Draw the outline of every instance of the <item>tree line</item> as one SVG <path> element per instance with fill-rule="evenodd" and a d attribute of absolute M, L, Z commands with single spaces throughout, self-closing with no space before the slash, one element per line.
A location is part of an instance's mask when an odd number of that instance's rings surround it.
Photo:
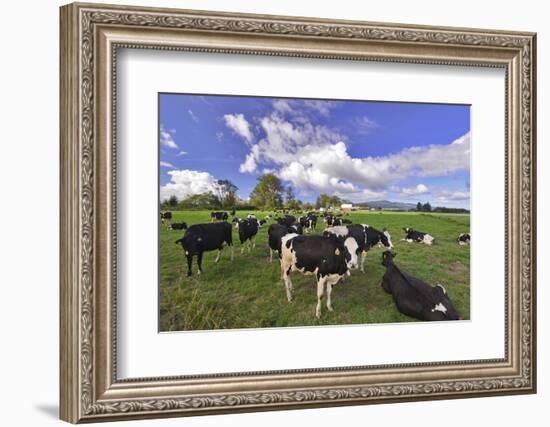
<path fill-rule="evenodd" d="M 216 181 L 213 191 L 191 195 L 181 200 L 174 195 L 161 202 L 161 209 L 190 210 L 197 209 L 229 209 L 233 208 L 247 210 L 272 210 L 284 208 L 288 209 L 305 210 L 334 207 L 338 207 L 346 201 L 338 197 L 325 194 L 320 194 L 317 198 L 315 203 L 305 202 L 296 198 L 294 188 L 290 185 L 285 187 L 279 178 L 273 174 L 264 174 L 258 178 L 257 183 L 251 193 L 248 201 L 240 199 L 237 195 L 238 187 L 228 179 Z"/>

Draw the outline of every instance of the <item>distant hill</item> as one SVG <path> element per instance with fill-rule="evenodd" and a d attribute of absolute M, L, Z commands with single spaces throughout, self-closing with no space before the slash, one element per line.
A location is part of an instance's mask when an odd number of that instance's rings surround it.
<path fill-rule="evenodd" d="M 385 200 L 381 200 L 377 201 L 371 201 L 354 204 L 357 205 L 365 205 L 371 208 L 392 209 L 398 209 L 403 210 L 416 209 L 416 204 L 410 203 L 396 202 Z"/>

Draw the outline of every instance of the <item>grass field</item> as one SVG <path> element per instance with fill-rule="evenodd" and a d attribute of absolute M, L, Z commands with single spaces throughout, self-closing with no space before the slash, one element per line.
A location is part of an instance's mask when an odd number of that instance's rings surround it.
<path fill-rule="evenodd" d="M 316 287 L 314 278 L 296 273 L 291 275 L 294 286 L 294 301 L 289 305 L 280 276 L 280 269 L 277 257 L 270 265 L 266 224 L 258 233 L 255 250 L 250 254 L 241 255 L 237 231 L 233 227 L 233 241 L 235 245 L 235 259 L 231 263 L 229 250 L 225 249 L 218 264 L 214 263 L 216 251 L 204 253 L 203 275 L 197 275 L 196 256 L 193 261 L 193 277 L 186 277 L 186 260 L 181 246 L 174 243 L 183 233 L 160 226 L 160 331 L 169 331 L 230 328 L 251 328 L 374 323 L 407 322 L 416 321 L 398 312 L 390 294 L 385 293 L 380 285 L 385 270 L 381 263 L 382 249 L 374 248 L 368 254 L 365 265 L 365 274 L 356 269 L 344 282 L 337 283 L 332 292 L 333 312 L 329 312 L 324 304 L 321 319 L 315 319 Z M 440 283 L 444 285 L 463 319 L 470 319 L 470 250 L 468 246 L 459 246 L 456 241 L 458 234 L 469 231 L 470 215 L 386 212 L 372 212 L 351 212 L 350 217 L 354 223 L 365 223 L 379 229 L 386 227 L 391 232 L 397 266 L 431 284 Z M 433 246 L 400 242 L 404 235 L 402 228 L 407 226 L 430 233 L 436 238 Z M 210 222 L 210 211 L 173 211 L 173 222 L 187 221 L 188 225 Z M 324 225 L 321 219 L 317 225 L 317 235 L 322 233 Z M 260 220 L 268 213 L 254 212 Z M 238 211 L 237 216 L 244 218 L 248 212 Z"/>

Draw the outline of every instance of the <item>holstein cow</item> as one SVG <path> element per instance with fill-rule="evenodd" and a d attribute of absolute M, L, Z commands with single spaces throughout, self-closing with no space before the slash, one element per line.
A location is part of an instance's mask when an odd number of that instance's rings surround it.
<path fill-rule="evenodd" d="M 293 233 L 282 236 L 280 261 L 282 278 L 286 287 L 287 299 L 291 303 L 293 286 L 289 276 L 291 271 L 298 271 L 306 275 L 315 275 L 317 282 L 317 296 L 316 317 L 321 318 L 321 302 L 326 290 L 327 298 L 327 309 L 332 312 L 331 297 L 332 286 L 336 284 L 345 274 L 349 274 L 349 269 L 357 268 L 357 244 L 353 238 L 347 238 L 343 241 L 334 237 L 312 236 L 302 236 Z"/>
<path fill-rule="evenodd" d="M 215 220 L 227 221 L 228 217 L 228 216 L 227 212 L 211 212 L 210 217 L 211 215 L 211 220 L 212 222 Z"/>
<path fill-rule="evenodd" d="M 462 233 L 458 236 L 457 240 L 459 245 L 470 245 L 470 239 L 471 241 L 470 234 L 468 233 Z"/>
<path fill-rule="evenodd" d="M 217 250 L 218 252 L 215 262 L 219 261 L 221 252 L 225 244 L 231 248 L 231 259 L 233 262 L 234 256 L 234 249 L 232 239 L 232 234 L 231 225 L 225 221 L 218 223 L 214 223 L 198 224 L 190 226 L 186 231 L 183 237 L 174 243 L 181 244 L 187 258 L 188 270 L 187 276 L 192 276 L 192 262 L 193 256 L 197 255 L 198 274 L 202 274 L 202 260 L 203 252 Z"/>
<path fill-rule="evenodd" d="M 170 229 L 175 230 L 183 230 L 187 229 L 187 224 L 186 222 L 182 222 L 180 223 L 172 223 L 169 227 Z"/>
<path fill-rule="evenodd" d="M 166 225 L 168 227 L 170 224 L 172 217 L 172 212 L 168 211 L 165 212 L 161 211 L 160 213 L 160 217 L 162 224 Z"/>
<path fill-rule="evenodd" d="M 337 226 L 326 228 L 323 235 L 329 235 L 331 234 L 340 237 L 353 237 L 356 241 L 358 245 L 358 251 L 359 263 L 361 272 L 364 272 L 364 265 L 368 251 L 376 245 L 383 246 L 389 249 L 393 248 L 390 234 L 385 228 L 382 232 L 366 224 L 353 224 L 346 226 Z"/>
<path fill-rule="evenodd" d="M 303 234 L 303 229 L 302 225 L 298 222 L 291 223 L 288 227 L 292 233 L 295 233 L 301 235 Z"/>
<path fill-rule="evenodd" d="M 422 232 L 414 230 L 408 227 L 403 229 L 406 234 L 404 239 L 401 241 L 406 241 L 410 243 L 415 242 L 423 243 L 427 245 L 432 245 L 434 240 L 432 236 L 427 233 Z"/>
<path fill-rule="evenodd" d="M 276 218 L 277 223 L 281 224 L 282 225 L 290 226 L 296 222 L 296 218 L 293 216 L 289 215 L 285 215 L 285 217 L 283 218 Z"/>
<path fill-rule="evenodd" d="M 313 214 L 309 214 L 306 216 L 300 217 L 299 220 L 301 226 L 307 231 L 311 232 L 316 228 L 317 220 L 317 216 Z"/>
<path fill-rule="evenodd" d="M 251 244 L 254 249 L 256 237 L 259 227 L 258 221 L 254 218 L 249 219 L 241 220 L 238 221 L 238 229 L 239 237 L 241 245 L 241 254 L 244 254 L 245 243 L 248 243 L 248 253 L 251 254 Z"/>
<path fill-rule="evenodd" d="M 395 303 L 399 311 L 408 316 L 421 320 L 430 321 L 457 320 L 462 319 L 450 299 L 445 288 L 439 284 L 432 286 L 421 280 L 401 271 L 395 264 L 393 260 L 395 256 L 391 251 L 385 251 L 382 255 L 382 263 L 386 268 L 381 285 L 386 292 L 392 294 Z"/>
<path fill-rule="evenodd" d="M 281 257 L 281 241 L 284 236 L 295 231 L 286 226 L 276 223 L 270 225 L 268 229 L 268 243 L 270 250 L 270 262 L 274 261 L 273 260 L 273 252 L 277 250 L 279 258 Z"/>

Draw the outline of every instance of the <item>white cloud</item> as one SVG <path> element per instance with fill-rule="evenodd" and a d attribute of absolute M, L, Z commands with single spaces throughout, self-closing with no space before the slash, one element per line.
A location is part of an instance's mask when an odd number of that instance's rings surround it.
<path fill-rule="evenodd" d="M 439 202 L 465 201 L 470 199 L 470 191 L 459 191 L 441 190 L 435 195 L 435 199 Z"/>
<path fill-rule="evenodd" d="M 160 166 L 163 167 L 173 168 L 176 167 L 172 164 L 168 162 L 164 161 L 160 161 Z"/>
<path fill-rule="evenodd" d="M 403 188 L 397 191 L 398 192 L 402 195 L 406 197 L 413 197 L 419 195 L 427 194 L 431 192 L 430 191 L 426 185 L 422 184 L 415 185 L 417 186 L 407 188 Z"/>
<path fill-rule="evenodd" d="M 310 120 L 314 115 L 320 115 L 326 118 L 330 116 L 331 110 L 339 106 L 339 101 L 307 100 L 275 99 L 272 103 L 274 110 L 282 116 L 285 116 L 297 123 L 304 123 Z"/>
<path fill-rule="evenodd" d="M 174 195 L 180 200 L 184 199 L 190 196 L 216 190 L 216 181 L 214 177 L 207 172 L 196 171 L 192 170 L 174 170 L 166 172 L 171 176 L 170 182 L 160 187 L 160 197 L 161 201 L 168 199 L 170 196 Z"/>
<path fill-rule="evenodd" d="M 169 148 L 176 149 L 178 148 L 178 146 L 174 140 L 172 134 L 172 133 L 176 133 L 174 132 L 165 130 L 163 125 L 161 123 L 160 136 L 160 141 L 161 145 L 163 145 Z"/>
<path fill-rule="evenodd" d="M 252 143 L 254 138 L 252 133 L 250 129 L 250 126 L 243 114 L 225 114 L 224 118 L 226 126 L 233 130 L 237 134 L 243 138 L 248 144 Z"/>
<path fill-rule="evenodd" d="M 356 131 L 360 134 L 365 135 L 371 133 L 371 131 L 379 126 L 377 122 L 367 116 L 361 116 L 356 118 L 352 121 Z"/>
<path fill-rule="evenodd" d="M 224 133 L 222 132 L 218 132 L 217 131 L 216 136 L 217 141 L 221 141 L 223 139 L 224 135 Z"/>
<path fill-rule="evenodd" d="M 181 150 L 183 151 L 181 151 L 176 155 L 179 156 L 183 156 L 189 153 L 186 153 L 188 152 Z"/>
<path fill-rule="evenodd" d="M 194 113 L 191 109 L 188 109 L 188 113 L 192 120 L 197 123 L 199 122 L 199 119 Z"/>
<path fill-rule="evenodd" d="M 353 196 L 357 199 L 366 195 L 377 197 L 384 194 L 397 182 L 410 177 L 424 177 L 445 176 L 458 170 L 469 170 L 470 158 L 470 133 L 466 134 L 449 144 L 436 144 L 412 147 L 393 154 L 376 157 L 353 158 L 348 151 L 344 138 L 338 131 L 319 125 L 313 125 L 309 120 L 302 122 L 293 120 L 282 115 L 290 108 L 294 108 L 288 101 L 278 100 L 274 102 L 275 112 L 258 120 L 265 137 L 251 146 L 245 160 L 240 167 L 241 172 L 254 172 L 260 167 L 277 168 L 279 177 L 290 182 L 298 189 L 313 189 L 320 192 Z M 417 195 L 429 192 L 425 185 L 420 184 L 415 187 L 402 189 L 403 195 Z"/>

